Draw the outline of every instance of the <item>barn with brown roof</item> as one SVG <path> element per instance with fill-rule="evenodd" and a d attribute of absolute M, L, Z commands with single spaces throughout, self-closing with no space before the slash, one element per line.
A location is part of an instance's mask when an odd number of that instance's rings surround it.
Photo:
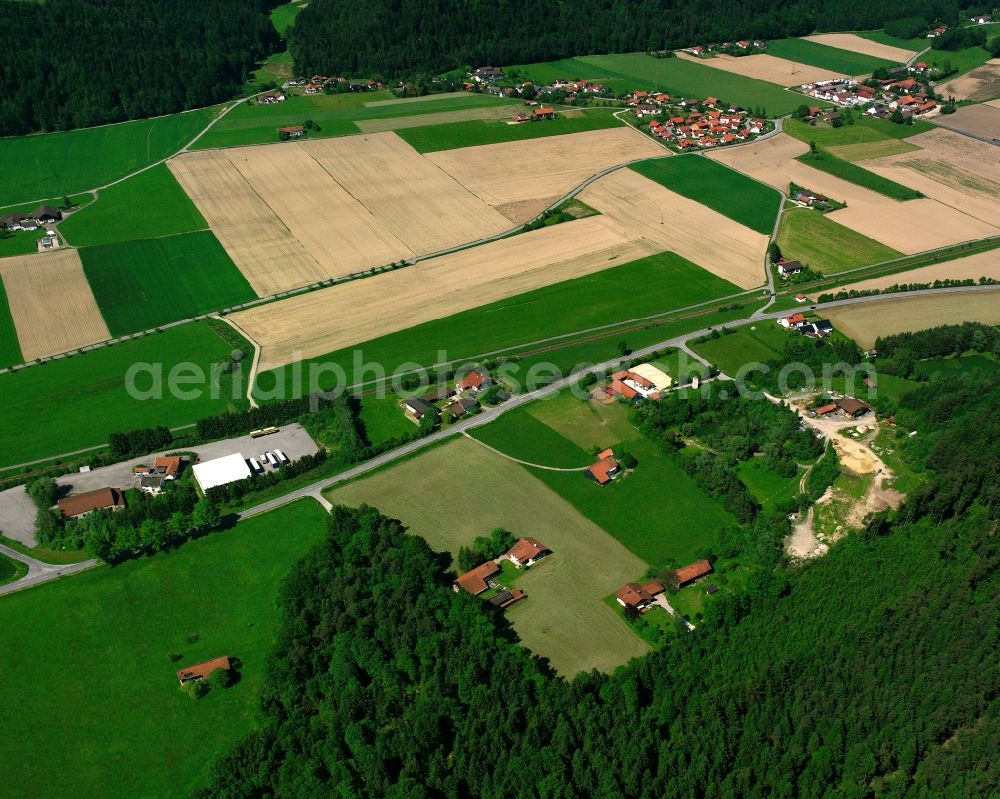
<path fill-rule="evenodd" d="M 464 590 L 473 595 L 477 595 L 489 588 L 488 581 L 501 572 L 501 568 L 493 561 L 488 561 L 460 576 L 453 582 L 453 590 L 457 591 Z"/>
<path fill-rule="evenodd" d="M 664 585 L 658 581 L 651 580 L 642 584 L 628 583 L 620 587 L 616 593 L 616 600 L 622 607 L 639 610 L 643 610 L 655 603 L 655 597 L 664 591 Z"/>
<path fill-rule="evenodd" d="M 706 559 L 702 559 L 680 568 L 674 571 L 678 582 L 678 587 L 682 587 L 712 572 L 713 568 L 711 562 Z"/>
<path fill-rule="evenodd" d="M 126 505 L 123 493 L 116 488 L 106 487 L 66 497 L 58 501 L 58 507 L 65 518 L 78 518 L 96 510 L 109 509 L 116 510 L 122 508 Z"/>
<path fill-rule="evenodd" d="M 195 681 L 207 678 L 217 669 L 230 670 L 232 666 L 229 657 L 225 656 L 221 656 L 213 659 L 182 668 L 176 672 L 180 684 L 182 685 L 190 681 Z"/>

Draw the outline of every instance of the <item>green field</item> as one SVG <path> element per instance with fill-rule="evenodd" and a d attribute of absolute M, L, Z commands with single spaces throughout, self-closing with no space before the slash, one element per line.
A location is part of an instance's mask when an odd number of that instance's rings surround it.
<path fill-rule="evenodd" d="M 849 76 L 857 76 L 870 73 L 876 69 L 894 66 L 896 62 L 860 53 L 853 52 L 803 39 L 792 38 L 788 39 L 772 40 L 767 41 L 767 51 L 770 55 L 796 62 L 826 69 Z"/>
<path fill-rule="evenodd" d="M 785 212 L 782 217 L 777 240 L 782 253 L 786 257 L 800 261 L 814 270 L 827 275 L 900 257 L 901 253 L 833 221 L 828 216 L 811 209 L 797 208 Z"/>
<path fill-rule="evenodd" d="M 632 165 L 631 169 L 680 194 L 703 204 L 736 221 L 762 234 L 771 236 L 782 200 L 778 191 L 717 162 L 699 155 L 683 155 L 672 158 L 651 160 Z"/>
<path fill-rule="evenodd" d="M 23 362 L 23 358 L 20 348 L 15 327 L 11 315 L 5 289 L 2 280 L 0 280 L 0 368 Z"/>
<path fill-rule="evenodd" d="M 189 424 L 206 415 L 248 406 L 243 391 L 234 392 L 230 375 L 223 376 L 218 398 L 212 398 L 206 384 L 199 397 L 185 400 L 166 390 L 170 371 L 178 364 L 193 364 L 208 374 L 211 364 L 228 360 L 233 347 L 211 329 L 207 321 L 200 321 L 74 356 L 0 375 L 0 395 L 5 396 L 5 412 L 0 417 L 0 466 L 7 466 L 105 443 L 110 432 L 156 425 L 177 426 Z M 162 399 L 135 399 L 126 390 L 126 373 L 133 363 L 162 364 L 164 390 Z M 151 388 L 151 377 L 137 377 L 136 386 L 145 391 Z M 181 384 L 185 392 L 192 387 Z"/>
<path fill-rule="evenodd" d="M 691 348 L 730 377 L 735 378 L 740 369 L 746 364 L 759 362 L 763 363 L 780 357 L 784 351 L 785 343 L 791 334 L 775 322 L 770 320 L 763 320 L 755 324 L 742 326 L 726 335 L 700 343 L 690 343 Z"/>
<path fill-rule="evenodd" d="M 179 185 L 166 165 L 161 164 L 100 192 L 97 201 L 67 217 L 60 225 L 59 230 L 71 245 L 81 247 L 172 235 L 206 229 L 208 225 L 194 204 Z"/>
<path fill-rule="evenodd" d="M 530 139 L 617 127 L 624 124 L 614 117 L 611 109 L 590 109 L 572 117 L 558 116 L 554 119 L 512 125 L 503 120 L 475 120 L 423 126 L 398 130 L 397 134 L 421 153 L 431 152 L 472 146 Z"/>
<path fill-rule="evenodd" d="M 465 358 L 553 336 L 684 307 L 715 298 L 739 293 L 739 288 L 672 253 L 664 253 L 628 263 L 584 277 L 556 284 L 369 341 L 312 360 L 316 362 L 341 364 L 353 383 L 354 353 L 362 350 L 365 359 L 382 364 L 390 373 L 404 362 L 435 363 L 438 350 L 445 349 L 451 358 Z M 274 372 L 264 372 L 257 383 L 266 391 L 273 386 L 276 378 Z"/>
<path fill-rule="evenodd" d="M 740 461 L 738 467 L 739 477 L 754 498 L 758 502 L 766 509 L 775 505 L 791 499 L 798 494 L 800 479 L 802 475 L 801 471 L 790 477 L 782 477 L 766 466 L 761 458 L 754 458 L 748 460 Z"/>
<path fill-rule="evenodd" d="M 990 52 L 981 47 L 972 47 L 955 51 L 937 50 L 931 49 L 921 55 L 919 59 L 932 67 L 943 67 L 946 62 L 950 62 L 951 66 L 957 70 L 956 74 L 948 77 L 954 78 L 983 64 L 991 58 Z M 860 37 L 892 46 L 916 51 L 920 51 L 930 46 L 930 40 L 924 38 L 902 39 L 890 36 L 883 31 L 856 32 Z M 937 89 L 938 94 L 943 97 L 947 97 L 947 83 L 939 83 Z M 987 34 L 989 41 L 996 37 L 995 28 L 987 25 L 990 29 Z"/>
<path fill-rule="evenodd" d="M 399 100 L 388 90 L 337 94 L 292 95 L 283 103 L 262 105 L 248 101 L 233 110 L 198 141 L 193 149 L 199 149 L 276 142 L 276 127 L 303 123 L 307 118 L 320 127 L 310 132 L 309 137 L 316 138 L 355 134 L 361 132 L 355 121 L 385 119 L 453 111 L 464 111 L 510 105 L 510 98 L 498 98 L 492 95 L 467 93 L 457 96 L 429 97 Z"/>
<path fill-rule="evenodd" d="M 291 25 L 292 25 L 304 6 L 299 3 L 290 2 L 273 8 L 270 14 L 270 19 L 276 31 L 283 36 Z"/>
<path fill-rule="evenodd" d="M 27 573 L 27 566 L 22 562 L 9 557 L 7 555 L 0 553 L 0 586 L 19 579 Z"/>
<path fill-rule="evenodd" d="M 820 149 L 816 154 L 806 153 L 796 158 L 802 163 L 886 196 L 899 201 L 904 201 L 924 197 L 921 193 L 869 171 L 851 162 L 838 157 L 828 151 Z"/>
<path fill-rule="evenodd" d="M 365 397 L 360 400 L 360 407 L 359 418 L 364 427 L 366 436 L 371 443 L 376 446 L 386 441 L 415 431 L 416 427 L 405 415 L 399 404 L 400 400 L 394 393 L 390 392 L 386 397 Z"/>
<path fill-rule="evenodd" d="M 33 201 L 37 199 L 81 192 L 116 179 L 176 152 L 210 122 L 218 109 L 199 110 L 150 119 L 71 131 L 0 139 L 0 172 L 4 177 L 0 190 L 0 205 Z"/>
<path fill-rule="evenodd" d="M 791 136 L 807 143 L 813 140 L 819 148 L 830 148 L 863 143 L 882 142 L 895 140 L 899 141 L 934 129 L 934 125 L 917 119 L 911 124 L 896 124 L 889 120 L 874 119 L 861 114 L 855 114 L 853 123 L 836 128 L 826 123 L 819 123 L 812 125 L 797 119 L 789 119 L 784 121 L 782 130 Z"/>
<path fill-rule="evenodd" d="M 275 602 L 279 585 L 291 568 L 326 531 L 326 513 L 311 499 L 293 505 L 243 522 L 234 529 L 189 542 L 176 551 L 88 572 L 6 597 L 0 606 L 4 637 L 0 644 L 5 672 L 0 688 L 7 738 L 0 750 L 0 765 L 17 795 L 40 797 L 183 797 L 207 782 L 214 761 L 251 730 L 268 655 L 274 643 L 279 620 Z M 242 664 L 241 681 L 227 689 L 216 689 L 199 701 L 181 693 L 174 673 L 178 668 L 221 655 L 239 658 Z M 39 752 L 58 752 L 59 768 L 39 768 Z M 167 656 L 172 652 L 182 656 L 176 663 Z"/>
<path fill-rule="evenodd" d="M 548 83 L 558 77 L 586 79 L 602 83 L 616 92 L 639 90 L 662 90 L 679 97 L 695 97 L 701 99 L 710 96 L 748 108 L 764 108 L 768 116 L 780 116 L 794 111 L 801 103 L 801 97 L 770 83 L 723 71 L 688 60 L 677 58 L 658 59 L 641 53 L 586 56 L 556 62 L 521 65 L 517 68 L 530 79 Z"/>
<path fill-rule="evenodd" d="M 172 236 L 81 248 L 80 255 L 85 273 L 110 331 L 116 337 L 253 300 L 256 296 L 246 279 L 233 263 L 212 232 L 206 230 Z"/>
<path fill-rule="evenodd" d="M 581 470 L 595 462 L 593 455 L 526 411 L 508 412 L 488 425 L 472 430 L 472 436 L 507 455 L 530 464 L 560 468 L 575 468 Z M 582 478 L 582 471 L 573 473 L 578 478 Z"/>
<path fill-rule="evenodd" d="M 984 354 L 972 354 L 958 357 L 927 359 L 918 362 L 915 370 L 918 375 L 931 379 L 936 375 L 951 379 L 970 374 L 977 374 L 982 375 L 991 374 L 1000 370 L 1000 364 L 994 359 Z M 880 374 L 879 381 L 879 389 L 885 376 Z"/>
<path fill-rule="evenodd" d="M 526 406 L 528 414 L 580 448 L 589 452 L 600 450 L 637 439 L 641 434 L 629 421 L 626 408 L 618 403 L 607 405 L 579 398 L 569 391 L 563 391 Z"/>
<path fill-rule="evenodd" d="M 518 536 L 534 536 L 554 552 L 547 559 L 517 574 L 513 584 L 525 590 L 529 597 L 505 612 L 522 644 L 548 660 L 555 669 L 567 677 L 594 668 L 608 672 L 649 649 L 603 600 L 625 582 L 642 577 L 648 566 L 535 478 L 538 472 L 524 468 L 467 439 L 458 439 L 374 474 L 324 493 L 330 501 L 354 506 L 369 504 L 398 519 L 437 550 L 452 553 L 500 525 Z"/>
<path fill-rule="evenodd" d="M 37 252 L 37 241 L 46 234 L 46 230 L 43 226 L 34 231 L 13 231 L 8 237 L 0 237 L 0 258 L 33 253 Z"/>

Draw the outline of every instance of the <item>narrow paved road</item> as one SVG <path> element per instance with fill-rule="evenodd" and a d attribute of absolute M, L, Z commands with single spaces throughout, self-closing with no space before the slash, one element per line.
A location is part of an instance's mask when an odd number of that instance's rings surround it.
<path fill-rule="evenodd" d="M 0 596 L 4 595 L 95 567 L 101 564 L 96 560 L 89 560 L 73 564 L 60 565 L 45 563 L 4 545 L 0 544 L 0 553 L 26 564 L 28 568 L 28 573 L 18 581 L 0 586 Z"/>

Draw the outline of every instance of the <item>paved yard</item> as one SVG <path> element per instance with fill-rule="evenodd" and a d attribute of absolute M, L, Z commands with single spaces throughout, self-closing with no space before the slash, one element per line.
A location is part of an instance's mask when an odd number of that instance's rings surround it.
<path fill-rule="evenodd" d="M 35 518 L 37 509 L 34 503 L 27 494 L 24 486 L 18 486 L 0 492 L 0 532 L 7 536 L 24 544 L 29 547 L 34 547 L 37 542 L 35 538 Z"/>
<path fill-rule="evenodd" d="M 279 448 L 293 461 L 316 452 L 318 447 L 309 434 L 298 423 L 281 427 L 278 433 L 256 439 L 246 436 L 214 442 L 189 448 L 203 461 L 239 452 L 246 458 L 258 457 L 261 453 Z M 72 473 L 56 479 L 57 484 L 64 487 L 65 493 L 77 493 L 107 486 L 125 489 L 136 486 L 137 481 L 132 472 L 134 465 L 143 464 L 151 465 L 155 455 L 137 457 L 123 462 L 93 470 L 87 473 Z M 176 447 L 158 454 L 180 451 Z"/>

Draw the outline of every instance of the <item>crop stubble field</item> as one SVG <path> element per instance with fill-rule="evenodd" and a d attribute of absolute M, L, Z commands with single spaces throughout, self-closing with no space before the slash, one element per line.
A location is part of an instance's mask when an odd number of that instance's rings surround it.
<path fill-rule="evenodd" d="M 877 337 L 908 331 L 921 330 L 962 321 L 977 321 L 987 324 L 1000 324 L 1000 289 L 969 293 L 947 293 L 909 297 L 905 294 L 879 301 L 829 310 L 827 316 L 836 328 L 865 348 L 874 347 Z"/>
<path fill-rule="evenodd" d="M 676 52 L 677 57 L 686 60 L 693 61 L 711 68 L 752 78 L 783 86 L 789 86 L 827 80 L 842 77 L 844 73 L 800 63 L 795 63 L 786 59 L 763 53 L 737 57 L 722 54 L 707 58 L 699 58 L 688 53 Z"/>
<path fill-rule="evenodd" d="M 0 259 L 0 271 L 24 360 L 30 360 L 60 353 L 110 338 L 110 334 L 87 280 L 77 250 L 63 249 L 55 252 Z"/>
<path fill-rule="evenodd" d="M 926 283 L 938 280 L 954 279 L 959 280 L 970 279 L 977 280 L 983 276 L 1000 280 L 1000 258 L 997 251 L 993 250 L 900 273 L 867 279 L 839 287 L 834 291 L 882 289 L 901 283 Z"/>
<path fill-rule="evenodd" d="M 995 227 L 1000 227 L 1000 153 L 996 146 L 970 138 L 949 130 L 936 129 L 907 140 L 921 150 L 866 161 L 863 165 L 866 169 L 919 191 L 927 196 Z M 997 131 L 1000 136 L 1000 109 L 990 109 L 996 111 Z M 941 220 L 938 225 L 948 225 L 948 220 Z"/>
<path fill-rule="evenodd" d="M 519 536 L 535 536 L 554 551 L 552 555 L 519 575 L 515 584 L 525 590 L 529 597 L 506 612 L 523 644 L 537 654 L 548 658 L 555 669 L 566 676 L 596 668 L 607 672 L 649 649 L 602 600 L 626 581 L 640 578 L 648 566 L 521 466 L 465 438 L 434 449 L 383 472 L 325 493 L 331 502 L 356 506 L 364 502 L 402 520 L 414 534 L 424 537 L 435 550 L 452 552 L 499 525 Z M 462 513 L 449 513 L 443 523 L 442 508 L 462 508 Z"/>
<path fill-rule="evenodd" d="M 659 249 L 672 251 L 742 288 L 748 289 L 761 284 L 765 278 L 763 264 L 768 237 L 738 223 L 703 204 L 682 196 L 630 169 L 614 171 L 594 182 L 579 195 L 580 199 L 637 236 L 656 243 Z"/>
<path fill-rule="evenodd" d="M 900 202 L 813 168 L 797 160 L 797 156 L 808 152 L 808 145 L 785 134 L 780 134 L 752 148 L 740 148 L 712 153 L 712 157 L 777 188 L 787 190 L 789 182 L 820 192 L 840 202 L 847 202 L 848 207 L 828 214 L 828 218 L 893 249 L 909 254 L 994 235 L 999 231 L 993 226 L 933 199 L 920 199 Z"/>
<path fill-rule="evenodd" d="M 866 55 L 896 63 L 904 63 L 918 51 L 896 47 L 878 42 L 850 33 L 826 33 L 824 34 L 816 34 L 804 37 L 805 40 L 852 52 Z"/>
<path fill-rule="evenodd" d="M 942 96 L 953 96 L 957 100 L 969 99 L 978 101 L 991 100 L 1000 96 L 1000 58 L 995 58 L 965 74 L 951 80 L 942 85 L 939 90 Z M 960 112 L 970 111 L 977 106 L 959 108 Z M 993 128 L 994 135 L 998 128 Z"/>
<path fill-rule="evenodd" d="M 660 247 L 633 234 L 605 216 L 596 216 L 534 231 L 426 261 L 407 268 L 324 289 L 233 314 L 230 319 L 262 346 L 261 369 L 273 368 L 299 357 L 312 357 L 365 341 L 557 282 L 610 268 L 657 252 Z"/>

